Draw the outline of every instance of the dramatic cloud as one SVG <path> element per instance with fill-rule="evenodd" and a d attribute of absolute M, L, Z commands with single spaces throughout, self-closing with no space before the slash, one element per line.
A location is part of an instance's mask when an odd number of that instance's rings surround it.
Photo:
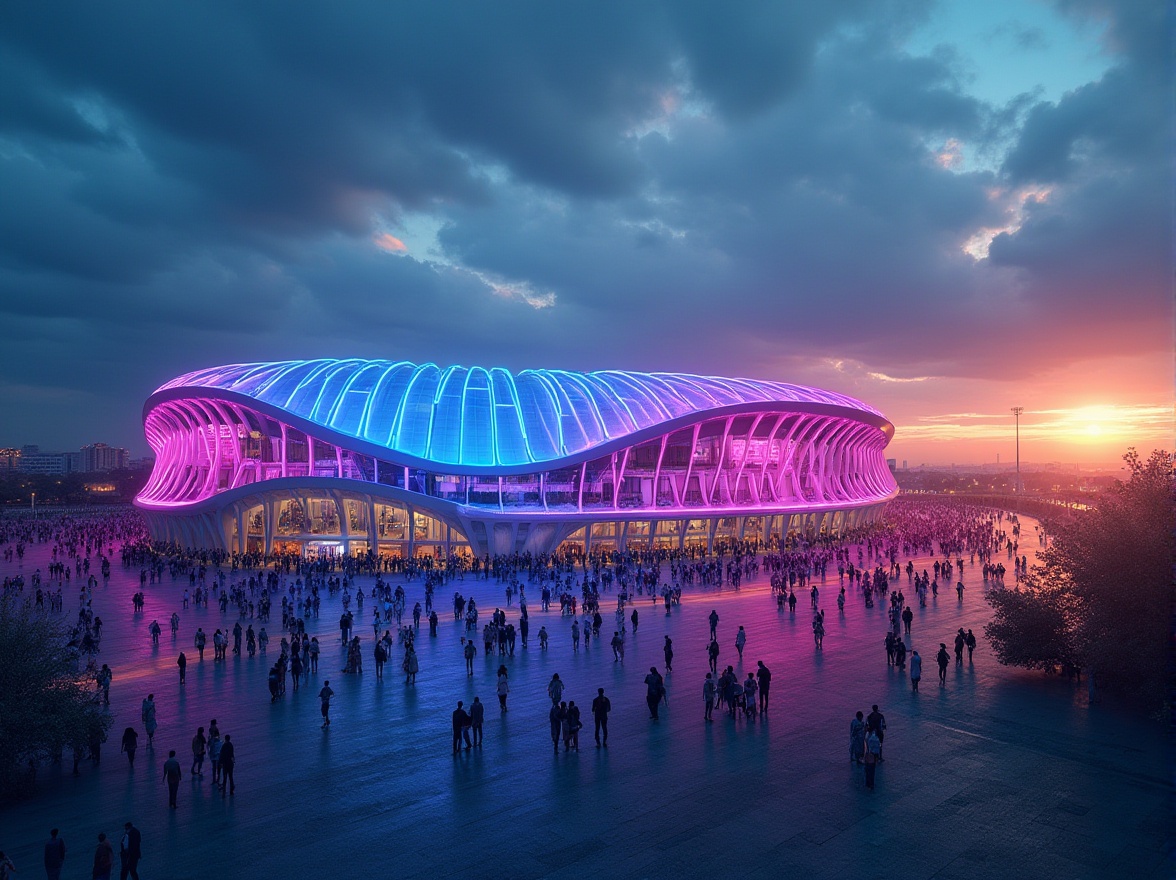
<path fill-rule="evenodd" d="M 0 342 L 6 353 L 0 401 L 8 417 L 2 442 L 135 442 L 140 401 L 173 374 L 218 362 L 341 355 L 574 368 L 678 369 L 816 382 L 861 395 L 892 413 L 923 451 L 937 436 L 923 417 L 960 408 L 960 395 L 1004 395 L 1030 378 L 1051 389 L 1056 409 L 1083 405 L 1057 383 L 1095 387 L 1084 379 L 1118 363 L 1122 382 L 1150 389 L 1130 406 L 1163 405 L 1169 382 L 1139 380 L 1171 350 L 1170 79 L 1163 13 L 1157 4 L 1059 3 L 1048 35 L 1035 20 L 977 24 L 973 38 L 912 49 L 912 36 L 952 10 L 924 1 L 782 3 L 735 9 L 702 2 L 555 4 L 235 4 L 216 1 L 194 5 L 7 4 L 0 15 Z M 1098 76 L 1078 79 L 1049 99 L 1029 72 L 1005 100 L 976 92 L 973 73 L 996 44 L 1050 58 L 1069 27 L 1074 51 L 1103 58 Z"/>

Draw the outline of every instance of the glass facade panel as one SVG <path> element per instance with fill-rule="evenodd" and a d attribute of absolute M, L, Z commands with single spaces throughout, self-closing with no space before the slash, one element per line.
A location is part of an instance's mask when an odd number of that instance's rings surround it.
<path fill-rule="evenodd" d="M 408 364 L 396 364 L 386 369 L 373 392 L 367 414 L 367 422 L 363 429 L 363 436 L 371 442 L 384 445 L 389 442 L 407 385 L 413 374 L 413 366 Z"/>
<path fill-rule="evenodd" d="M 516 384 L 522 421 L 527 427 L 527 441 L 535 458 L 539 460 L 550 460 L 564 453 L 560 441 L 560 429 L 559 416 L 554 407 L 554 401 L 542 379 L 524 372 L 519 376 Z"/>
<path fill-rule="evenodd" d="M 305 511 L 301 503 L 296 499 L 280 501 L 278 505 L 276 531 L 276 535 L 288 535 L 301 534 L 308 531 Z"/>
<path fill-rule="evenodd" d="M 396 438 L 396 446 L 405 453 L 422 458 L 426 456 L 431 430 L 434 401 L 441 378 L 441 371 L 434 366 L 428 365 L 417 371 L 406 389 L 398 418 L 392 433 Z"/>
<path fill-rule="evenodd" d="M 376 512 L 376 529 L 379 540 L 387 540 L 404 541 L 408 540 L 407 510 L 400 506 L 381 503 L 375 504 Z"/>
<path fill-rule="evenodd" d="M 583 505 L 585 509 L 605 507 L 611 507 L 613 494 L 612 477 L 612 457 L 608 456 L 594 460 L 588 463 L 582 489 Z"/>
<path fill-rule="evenodd" d="M 576 509 L 578 504 L 579 488 L 581 473 L 581 467 L 573 467 L 548 472 L 544 482 L 548 508 Z"/>
<path fill-rule="evenodd" d="M 341 528 L 338 508 L 335 500 L 329 499 L 310 498 L 307 503 L 308 508 L 309 530 L 311 534 L 320 535 L 341 535 Z"/>
<path fill-rule="evenodd" d="M 244 518 L 247 536 L 264 536 L 264 519 L 265 509 L 261 504 L 248 509 L 245 513 Z"/>
<path fill-rule="evenodd" d="M 363 420 L 373 387 L 383 374 L 384 370 L 382 365 L 368 364 L 352 375 L 330 415 L 329 424 L 335 429 L 356 436 L 361 436 L 364 429 Z"/>
<path fill-rule="evenodd" d="M 352 499 L 347 499 L 344 503 L 347 518 L 349 535 L 368 534 L 368 504 Z"/>
<path fill-rule="evenodd" d="M 495 442 L 498 462 L 506 465 L 523 463 L 530 460 L 522 425 L 520 421 L 520 411 L 515 391 L 515 383 L 507 371 L 500 369 L 490 371 L 492 389 Z"/>
<path fill-rule="evenodd" d="M 463 375 L 458 371 L 449 369 L 446 373 L 435 404 L 432 416 L 433 421 L 427 455 L 432 459 L 458 462 L 462 460 L 463 396 Z"/>

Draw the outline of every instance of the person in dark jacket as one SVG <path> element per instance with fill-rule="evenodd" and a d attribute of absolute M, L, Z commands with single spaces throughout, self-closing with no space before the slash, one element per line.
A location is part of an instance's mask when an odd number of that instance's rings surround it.
<path fill-rule="evenodd" d="M 471 721 L 468 713 L 463 707 L 463 701 L 458 701 L 457 708 L 452 712 L 453 753 L 457 755 L 463 736 L 466 750 L 472 749 L 470 734 Z"/>
<path fill-rule="evenodd" d="M 235 765 L 235 747 L 231 740 L 231 735 L 226 734 L 220 752 L 219 762 L 220 766 L 220 785 L 222 793 L 227 789 L 229 794 L 235 793 L 234 769 Z"/>
<path fill-rule="evenodd" d="M 48 880 L 59 880 L 63 866 L 66 850 L 64 842 L 59 835 L 59 829 L 53 828 L 50 832 L 50 837 L 44 847 L 44 866 Z"/>
<path fill-rule="evenodd" d="M 137 871 L 137 866 L 142 857 L 141 842 L 141 833 L 129 820 L 124 827 L 124 833 L 120 845 L 120 861 L 121 865 L 120 880 L 140 880 Z"/>

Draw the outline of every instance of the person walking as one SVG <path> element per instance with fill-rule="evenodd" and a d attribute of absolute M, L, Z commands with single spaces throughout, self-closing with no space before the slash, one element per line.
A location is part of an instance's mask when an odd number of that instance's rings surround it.
<path fill-rule="evenodd" d="M 597 747 L 607 747 L 608 731 L 608 714 L 611 710 L 611 702 L 605 694 L 604 688 L 600 687 L 591 707 L 594 723 L 595 740 Z"/>
<path fill-rule="evenodd" d="M 748 671 L 746 680 L 743 682 L 744 706 L 744 711 L 745 717 L 751 717 L 755 716 L 758 710 L 757 696 L 758 688 L 758 684 L 752 672 Z"/>
<path fill-rule="evenodd" d="M 554 673 L 550 681 L 547 689 L 547 693 L 552 702 L 556 704 L 560 703 L 564 689 L 564 684 L 560 679 L 558 673 Z"/>
<path fill-rule="evenodd" d="M 374 650 L 374 655 L 376 679 L 383 680 L 383 668 L 388 658 L 388 654 L 384 644 L 383 640 L 376 639 Z M 377 618 L 375 627 L 378 631 L 379 622 Z"/>
<path fill-rule="evenodd" d="M 457 708 L 453 711 L 452 716 L 453 754 L 458 754 L 462 739 L 464 736 L 465 749 L 469 751 L 472 747 L 470 735 L 470 717 L 468 713 L 463 707 L 463 701 L 458 701 Z"/>
<path fill-rule="evenodd" d="M 235 747 L 231 739 L 231 735 L 226 734 L 219 754 L 220 774 L 220 787 L 223 795 L 227 787 L 229 794 L 233 794 L 235 790 L 235 780 L 234 776 L 235 762 Z"/>
<path fill-rule="evenodd" d="M 214 786 L 219 786 L 221 775 L 221 753 L 223 745 L 219 735 L 219 731 L 213 731 L 209 737 L 208 748 L 208 755 L 212 768 L 212 781 Z"/>
<path fill-rule="evenodd" d="M 181 767 L 177 759 L 175 750 L 169 750 L 169 756 L 163 766 L 163 780 L 167 783 L 169 795 L 169 807 L 173 809 L 177 809 L 177 798 L 178 786 L 182 776 Z"/>
<path fill-rule="evenodd" d="M 709 662 L 709 668 L 712 673 L 717 673 L 717 663 L 720 652 L 719 644 L 713 635 L 707 647 Z"/>
<path fill-rule="evenodd" d="M 566 713 L 566 704 L 562 705 L 558 702 L 553 702 L 549 714 L 549 722 L 550 732 L 552 739 L 554 752 L 558 754 L 564 718 Z"/>
<path fill-rule="evenodd" d="M 917 650 L 913 650 L 910 659 L 910 675 L 913 692 L 917 693 L 919 689 L 919 684 L 921 677 L 922 659 Z"/>
<path fill-rule="evenodd" d="M 756 675 L 759 686 L 759 702 L 761 714 L 766 714 L 768 710 L 768 700 L 772 674 L 762 661 L 757 661 L 757 670 Z"/>
<path fill-rule="evenodd" d="M 738 627 L 737 634 L 735 638 L 735 644 L 740 662 L 741 663 L 743 656 L 743 652 L 747 638 L 746 633 L 742 625 Z"/>
<path fill-rule="evenodd" d="M 946 674 L 950 659 L 945 643 L 941 643 L 940 648 L 936 656 L 939 672 L 939 682 L 941 687 L 946 685 Z"/>
<path fill-rule="evenodd" d="M 875 780 L 877 765 L 881 760 L 881 741 L 876 731 L 870 730 L 866 737 L 864 759 L 866 788 L 872 792 L 875 788 Z"/>
<path fill-rule="evenodd" d="M 330 706 L 330 698 L 334 695 L 334 691 L 329 686 L 329 680 L 324 680 L 323 688 L 320 691 L 319 696 L 321 703 L 321 713 L 323 720 L 321 727 L 325 729 L 330 726 L 331 721 L 329 716 Z"/>
<path fill-rule="evenodd" d="M 709 616 L 710 632 L 711 641 L 716 639 L 717 627 L 719 620 L 719 616 L 713 608 Z"/>
<path fill-rule="evenodd" d="M 193 761 L 190 770 L 190 774 L 198 777 L 202 777 L 202 768 L 206 752 L 207 743 L 207 739 L 204 732 L 205 728 L 201 726 L 198 729 L 192 740 L 191 747 L 192 747 Z"/>
<path fill-rule="evenodd" d="M 467 676 L 472 676 L 474 673 L 473 663 L 476 652 L 476 648 L 473 639 L 464 639 L 463 653 L 465 661 Z"/>
<path fill-rule="evenodd" d="M 415 678 L 419 671 L 419 660 L 412 644 L 411 643 L 407 646 L 404 660 L 402 664 L 402 668 L 406 675 L 405 684 L 416 684 Z"/>
<path fill-rule="evenodd" d="M 570 750 L 578 752 L 578 733 L 582 726 L 580 719 L 580 711 L 573 701 L 568 701 L 563 713 L 562 731 L 564 740 L 565 752 Z"/>
<path fill-rule="evenodd" d="M 647 686 L 647 703 L 651 716 L 651 720 L 659 720 L 658 708 L 665 691 L 662 678 L 655 667 L 650 667 L 650 673 L 644 678 L 644 682 Z"/>
<path fill-rule="evenodd" d="M 877 757 L 878 763 L 884 760 L 882 756 L 882 745 L 884 741 L 886 726 L 885 716 L 880 712 L 877 704 L 873 704 L 871 713 L 866 717 L 867 732 L 872 733 L 877 737 L 878 741 Z"/>
<path fill-rule="evenodd" d="M 507 699 L 509 692 L 508 675 L 506 665 L 500 665 L 497 676 L 496 692 L 500 706 L 500 711 L 504 713 L 508 711 L 507 706 Z"/>
<path fill-rule="evenodd" d="M 965 638 L 965 642 L 968 653 L 968 662 L 970 666 L 972 663 L 973 653 L 977 644 L 977 639 L 970 628 L 967 631 Z"/>
<path fill-rule="evenodd" d="M 859 765 L 864 763 L 865 746 L 867 734 L 867 725 L 864 720 L 862 711 L 858 711 L 850 723 L 850 761 Z"/>
<path fill-rule="evenodd" d="M 113 849 L 105 833 L 99 833 L 92 866 L 92 880 L 110 880 L 113 867 L 114 854 Z"/>
<path fill-rule="evenodd" d="M 148 746 L 153 747 L 153 737 L 157 728 L 156 707 L 153 694 L 149 694 L 147 698 L 141 703 L 141 719 L 144 725 L 148 738 Z"/>
<path fill-rule="evenodd" d="M 109 705 L 109 691 L 113 676 L 112 671 L 108 664 L 104 663 L 96 676 L 97 683 L 102 692 L 103 700 L 105 705 Z"/>
<path fill-rule="evenodd" d="M 717 691 L 712 672 L 708 672 L 703 683 L 704 715 L 704 720 L 708 722 L 713 721 L 712 715 L 715 704 L 716 693 Z"/>
<path fill-rule="evenodd" d="M 674 654 L 671 638 L 667 635 L 664 640 L 663 651 L 667 672 L 668 673 L 672 671 L 672 661 Z"/>
<path fill-rule="evenodd" d="M 177 662 L 179 677 L 179 682 L 182 686 L 186 681 L 186 669 L 187 661 L 185 653 L 182 651 L 178 654 Z"/>
<path fill-rule="evenodd" d="M 142 857 L 141 840 L 141 832 L 129 821 L 124 824 L 124 832 L 120 844 L 120 880 L 140 880 L 137 871 L 137 866 Z"/>
<path fill-rule="evenodd" d="M 44 846 L 44 864 L 47 880 L 60 880 L 63 865 L 66 853 L 66 848 L 63 840 L 59 835 L 59 829 L 53 828 L 50 832 L 50 837 Z"/>
<path fill-rule="evenodd" d="M 475 696 L 469 711 L 470 720 L 473 737 L 473 746 L 478 747 L 482 747 L 485 706 L 481 701 L 479 697 Z"/>
<path fill-rule="evenodd" d="M 138 735 L 134 728 L 128 726 L 124 731 L 121 740 L 121 751 L 127 754 L 130 766 L 133 770 L 135 754 L 137 746 Z"/>

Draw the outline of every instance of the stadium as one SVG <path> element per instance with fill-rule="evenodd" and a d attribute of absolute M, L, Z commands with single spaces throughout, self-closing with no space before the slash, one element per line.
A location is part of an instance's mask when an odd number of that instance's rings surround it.
<path fill-rule="evenodd" d="M 720 542 L 754 541 L 765 547 L 792 535 L 836 534 L 874 520 L 898 490 L 883 456 L 894 426 L 873 407 L 839 394 L 786 383 L 671 373 L 524 371 L 372 360 L 345 359 L 230 365 L 189 373 L 161 386 L 144 404 L 144 432 L 157 460 L 137 503 L 155 539 L 184 546 L 257 553 L 422 555 L 540 553 L 572 549 L 589 553 L 638 548 L 713 548 Z"/>

